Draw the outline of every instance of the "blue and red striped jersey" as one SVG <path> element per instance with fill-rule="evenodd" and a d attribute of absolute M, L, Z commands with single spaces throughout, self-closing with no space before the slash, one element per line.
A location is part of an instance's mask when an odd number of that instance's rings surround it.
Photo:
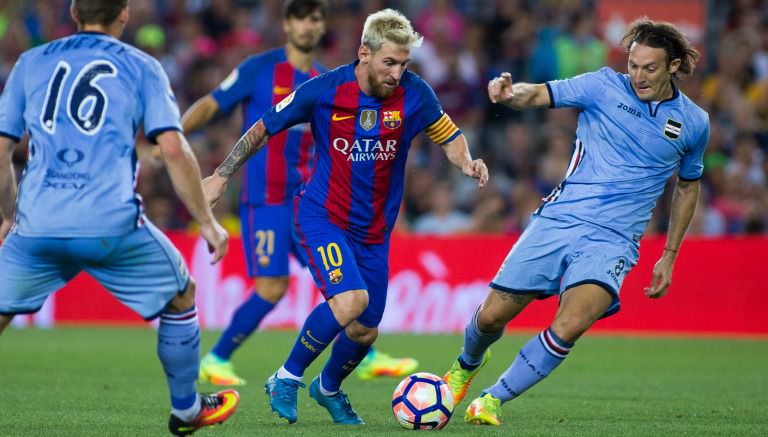
<path fill-rule="evenodd" d="M 243 133 L 261 118 L 267 110 L 287 96 L 302 83 L 326 70 L 318 64 L 313 65 L 311 71 L 305 72 L 296 69 L 288 62 L 284 47 L 246 58 L 211 94 L 223 112 L 230 112 L 237 104 L 242 103 L 243 119 Z M 314 152 L 314 145 L 309 127 L 305 125 L 299 125 L 272 137 L 262 151 L 247 162 L 243 169 L 241 196 L 241 202 L 256 205 L 277 205 L 291 202 L 296 189 L 309 175 L 309 165 Z"/>
<path fill-rule="evenodd" d="M 262 119 L 269 134 L 277 133 L 298 123 L 309 121 L 316 145 L 315 161 L 309 179 L 301 185 L 296 198 L 298 212 L 325 218 L 348 232 L 353 239 L 367 243 L 380 243 L 385 241 L 396 220 L 403 192 L 403 180 L 407 155 L 412 139 L 423 130 L 435 126 L 441 133 L 433 136 L 442 144 L 450 142 L 461 133 L 452 123 L 446 123 L 451 127 L 442 133 L 447 116 L 430 86 L 417 75 L 406 70 L 398 87 L 390 97 L 381 99 L 364 94 L 358 85 L 354 73 L 356 62 L 323 74 L 299 86 L 297 90 L 268 111 Z"/>

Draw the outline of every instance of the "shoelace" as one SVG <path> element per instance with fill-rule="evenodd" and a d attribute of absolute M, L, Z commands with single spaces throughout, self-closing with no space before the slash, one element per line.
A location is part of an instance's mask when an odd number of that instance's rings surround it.
<path fill-rule="evenodd" d="M 334 395 L 330 396 L 332 398 L 338 398 L 340 403 L 339 406 L 341 411 L 345 416 L 349 418 L 353 418 L 357 417 L 352 408 L 347 396 L 343 391 L 340 391 Z"/>
<path fill-rule="evenodd" d="M 223 403 L 223 399 L 219 395 L 215 394 L 208 395 L 201 395 L 201 402 L 202 408 L 213 409 L 217 408 Z"/>

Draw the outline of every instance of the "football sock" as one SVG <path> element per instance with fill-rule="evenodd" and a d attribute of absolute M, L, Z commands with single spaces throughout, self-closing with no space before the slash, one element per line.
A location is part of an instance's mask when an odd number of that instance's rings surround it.
<path fill-rule="evenodd" d="M 512 365 L 503 373 L 492 387 L 483 391 L 503 401 L 507 401 L 515 398 L 550 374 L 567 356 L 574 343 L 570 343 L 560 339 L 549 327 L 527 342 L 520 350 Z"/>
<path fill-rule="evenodd" d="M 334 391 L 330 391 L 324 388 L 324 384 L 323 379 L 321 374 L 319 378 L 320 379 L 319 384 L 319 390 L 322 395 L 327 396 L 332 396 L 339 392 L 338 391 L 338 390 Z"/>
<path fill-rule="evenodd" d="M 304 377 L 295 375 L 286 370 L 284 366 L 281 366 L 275 374 L 276 377 L 280 379 L 291 379 L 300 382 L 302 382 Z"/>
<path fill-rule="evenodd" d="M 196 310 L 193 306 L 191 309 L 182 313 L 175 313 L 165 312 L 161 313 L 158 332 L 157 354 L 162 364 L 170 391 L 172 409 L 182 411 L 187 410 L 198 404 L 195 384 L 198 377 L 199 367 L 199 355 L 200 333 Z"/>
<path fill-rule="evenodd" d="M 480 307 L 478 307 L 468 324 L 465 330 L 464 346 L 459 361 L 463 368 L 470 370 L 475 368 L 481 363 L 486 352 L 490 345 L 502 337 L 504 330 L 493 333 L 488 333 L 481 331 L 477 325 L 477 319 Z"/>
<path fill-rule="evenodd" d="M 236 310 L 228 326 L 222 334 L 212 351 L 213 354 L 222 361 L 228 361 L 233 353 L 242 343 L 246 339 L 255 331 L 263 318 L 274 308 L 275 304 L 265 300 L 254 291 L 250 297 Z"/>
<path fill-rule="evenodd" d="M 369 352 L 370 346 L 356 342 L 348 338 L 343 329 L 334 342 L 330 357 L 327 362 L 321 374 L 322 387 L 332 394 L 338 391 L 342 382 L 357 366 Z"/>
<path fill-rule="evenodd" d="M 185 422 L 190 422 L 194 420 L 199 413 L 202 407 L 199 399 L 199 395 L 196 395 L 195 401 L 191 407 L 184 409 L 180 409 L 172 408 L 172 414 L 180 419 Z"/>
<path fill-rule="evenodd" d="M 336 319 L 330 307 L 327 302 L 323 302 L 314 309 L 307 318 L 283 367 L 292 374 L 299 377 L 303 377 L 305 369 L 318 357 L 340 332 L 343 328 Z"/>

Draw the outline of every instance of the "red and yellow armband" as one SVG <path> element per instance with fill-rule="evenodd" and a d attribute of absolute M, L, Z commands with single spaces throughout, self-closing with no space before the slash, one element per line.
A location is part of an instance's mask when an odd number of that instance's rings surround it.
<path fill-rule="evenodd" d="M 436 143 L 442 145 L 452 140 L 461 133 L 460 129 L 454 124 L 448 115 L 444 113 L 438 120 L 426 129 L 426 132 L 430 139 Z"/>

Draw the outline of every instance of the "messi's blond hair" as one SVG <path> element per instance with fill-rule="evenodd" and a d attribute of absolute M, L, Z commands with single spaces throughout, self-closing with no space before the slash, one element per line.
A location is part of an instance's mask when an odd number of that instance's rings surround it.
<path fill-rule="evenodd" d="M 410 22 L 403 14 L 396 10 L 392 9 L 385 9 L 369 15 L 365 22 L 361 42 L 364 45 L 368 47 L 374 52 L 379 50 L 386 40 L 402 47 L 409 49 L 420 46 L 423 40 L 422 36 L 414 30 Z"/>

